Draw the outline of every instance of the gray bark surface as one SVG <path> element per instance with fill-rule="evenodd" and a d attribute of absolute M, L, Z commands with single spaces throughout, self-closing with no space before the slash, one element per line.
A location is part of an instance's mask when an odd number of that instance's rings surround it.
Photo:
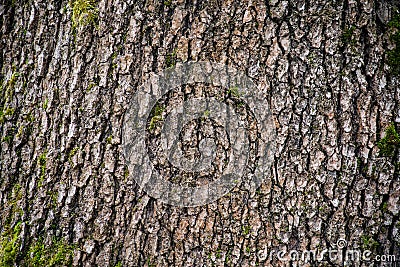
<path fill-rule="evenodd" d="M 260 250 L 320 250 L 334 246 L 339 239 L 347 240 L 347 248 L 372 251 L 374 255 L 395 254 L 400 260 L 400 191 L 398 150 L 393 157 L 380 156 L 377 144 L 391 123 L 400 121 L 398 76 L 392 75 L 385 61 L 387 50 L 393 48 L 386 25 L 392 16 L 395 3 L 357 0 L 331 1 L 180 1 L 100 1 L 93 4 L 94 10 L 83 12 L 82 21 L 73 23 L 73 1 L 8 1 L 0 4 L 1 22 L 1 75 L 2 83 L 0 103 L 4 115 L 0 125 L 0 224 L 3 265 L 33 266 L 34 245 L 40 243 L 50 249 L 60 242 L 73 252 L 63 252 L 66 258 L 54 265 L 72 264 L 78 266 L 233 266 L 289 266 L 290 261 L 280 261 L 275 257 L 260 260 Z M 175 63 L 189 60 L 221 62 L 245 72 L 266 95 L 276 122 L 277 146 L 271 175 L 256 192 L 249 192 L 239 187 L 212 204 L 191 208 L 182 208 L 166 205 L 147 195 L 127 172 L 122 152 L 121 139 L 124 113 L 128 107 L 130 98 L 140 84 L 149 78 L 151 72 L 157 72 Z M 10 261 L 4 261 L 4 247 L 11 242 L 17 249 Z M 338 266 L 334 261 L 314 262 L 304 266 Z M 356 266 L 385 265 L 372 261 L 352 264 Z M 130 83 L 128 91 L 120 85 Z"/>

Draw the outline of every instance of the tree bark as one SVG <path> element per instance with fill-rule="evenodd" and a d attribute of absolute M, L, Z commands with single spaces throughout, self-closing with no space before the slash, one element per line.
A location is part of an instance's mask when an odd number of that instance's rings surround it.
<path fill-rule="evenodd" d="M 393 48 L 387 24 L 392 17 L 395 3 L 368 0 L 318 1 L 208 1 L 101 1 L 82 6 L 82 1 L 7 1 L 1 4 L 1 87 L 0 154 L 1 263 L 5 266 L 69 265 L 90 266 L 287 266 L 290 260 L 280 260 L 276 255 L 263 257 L 261 252 L 319 250 L 334 248 L 340 238 L 346 241 L 346 248 L 363 251 L 371 250 L 373 255 L 396 255 L 400 260 L 400 190 L 398 149 L 389 157 L 380 154 L 377 144 L 390 124 L 400 122 L 399 97 L 399 81 L 385 62 L 387 50 Z M 276 122 L 276 150 L 271 175 L 256 192 L 249 192 L 239 187 L 217 201 L 200 207 L 183 208 L 167 205 L 147 195 L 127 172 L 121 145 L 124 112 L 129 108 L 129 99 L 149 76 L 177 63 L 191 60 L 220 62 L 244 71 L 265 94 Z M 305 264 L 335 266 L 341 264 L 332 259 L 320 262 L 316 259 Z M 378 261 L 353 262 L 354 266 L 381 265 Z M 131 84 L 127 89 L 120 85 Z"/>

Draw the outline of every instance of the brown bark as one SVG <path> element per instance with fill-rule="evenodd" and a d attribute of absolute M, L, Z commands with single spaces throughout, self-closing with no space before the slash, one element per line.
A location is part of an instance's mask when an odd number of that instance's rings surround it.
<path fill-rule="evenodd" d="M 40 241 L 51 249 L 55 237 L 72 247 L 72 265 L 129 266 L 281 266 L 290 264 L 275 258 L 263 260 L 256 255 L 260 250 L 327 249 L 343 237 L 350 249 L 370 249 L 375 254 L 399 254 L 400 239 L 398 153 L 393 157 L 380 157 L 376 144 L 390 123 L 400 122 L 398 77 L 392 75 L 385 61 L 385 51 L 391 47 L 386 24 L 392 16 L 393 3 L 372 1 L 208 1 L 116 1 L 95 2 L 98 12 L 85 10 L 82 21 L 73 26 L 73 2 L 11 1 L 1 4 L 1 70 L 2 86 L 0 103 L 4 114 L 0 127 L 0 199 L 2 240 L 8 240 L 18 248 L 12 263 L 19 266 L 28 265 L 34 255 L 28 252 Z M 254 193 L 238 188 L 212 204 L 194 208 L 179 208 L 164 204 L 148 196 L 126 172 L 121 145 L 123 115 L 129 105 L 129 98 L 150 74 L 161 70 L 176 61 L 217 61 L 242 70 L 265 92 L 276 120 L 277 146 L 271 177 Z M 325 261 L 308 264 L 334 266 L 338 263 Z M 132 86 L 127 91 L 120 85 L 129 82 Z M 360 265 L 380 264 L 372 261 Z M 19 237 L 12 242 L 12 233 Z M 92 20 L 84 15 L 94 15 Z"/>

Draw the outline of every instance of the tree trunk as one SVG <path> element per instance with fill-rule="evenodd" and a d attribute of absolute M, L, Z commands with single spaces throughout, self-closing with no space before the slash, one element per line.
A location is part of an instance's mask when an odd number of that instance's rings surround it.
<path fill-rule="evenodd" d="M 394 3 L 356 0 L 332 1 L 208 1 L 103 1 L 77 0 L 48 2 L 9 0 L 0 4 L 1 22 L 1 81 L 0 152 L 1 266 L 45 266 L 49 265 L 108 266 L 282 266 L 291 264 L 287 254 L 280 260 L 278 252 L 295 250 L 300 254 L 306 250 L 338 249 L 345 254 L 346 250 L 371 251 L 370 261 L 353 261 L 353 266 L 380 265 L 374 256 L 394 254 L 400 260 L 400 194 L 398 141 L 394 140 L 394 149 L 389 155 L 379 152 L 378 141 L 385 136 L 385 129 L 400 122 L 398 78 L 386 63 L 387 51 L 395 46 L 388 37 L 393 33 L 387 24 L 394 15 Z M 245 72 L 265 95 L 276 123 L 276 149 L 270 177 L 253 193 L 239 187 L 213 203 L 196 207 L 177 207 L 165 204 L 144 192 L 129 173 L 123 154 L 122 134 L 124 118 L 131 97 L 152 74 L 185 61 L 210 61 L 223 63 Z M 325 256 L 324 260 L 311 259 L 307 265 L 341 266 L 343 259 Z"/>

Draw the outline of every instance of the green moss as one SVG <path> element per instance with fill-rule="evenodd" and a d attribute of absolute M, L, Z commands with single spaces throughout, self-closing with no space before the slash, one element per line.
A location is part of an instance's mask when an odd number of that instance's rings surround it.
<path fill-rule="evenodd" d="M 50 197 L 51 203 L 50 201 L 50 206 L 54 208 L 57 207 L 58 192 L 48 191 L 45 193 Z"/>
<path fill-rule="evenodd" d="M 18 216 L 22 217 L 23 213 L 22 207 L 18 203 L 22 198 L 23 197 L 20 184 L 16 183 L 18 184 L 15 184 L 12 190 L 11 196 L 8 202 L 11 208 L 11 212 L 9 216 L 6 219 L 6 224 L 5 222 L 6 227 L 5 228 L 9 227 L 11 225 L 12 221 L 16 219 L 16 216 L 14 215 L 20 215 Z"/>
<path fill-rule="evenodd" d="M 12 228 L 12 221 L 17 219 L 15 215 L 23 215 L 22 209 L 18 203 L 23 197 L 20 184 L 16 183 L 13 187 L 10 199 L 9 200 L 9 204 L 11 208 L 11 212 L 5 221 L 4 230 L 0 238 L 0 266 L 14 266 L 19 253 L 19 249 L 21 245 L 20 235 L 22 228 L 21 221 L 17 221 Z"/>
<path fill-rule="evenodd" d="M 231 266 L 230 264 L 231 260 L 230 257 L 231 259 L 231 250 L 228 250 L 228 251 L 225 256 L 225 264 L 228 264 L 226 265 Z"/>
<path fill-rule="evenodd" d="M 124 177 L 125 179 L 129 177 L 129 171 L 127 167 L 125 167 L 124 173 Z"/>
<path fill-rule="evenodd" d="M 6 87 L 9 88 L 13 88 L 15 85 L 17 80 L 20 75 L 19 72 L 14 71 L 11 76 L 7 83 Z M 15 69 L 15 67 L 12 68 Z"/>
<path fill-rule="evenodd" d="M 29 112 L 25 118 L 24 119 L 28 122 L 34 122 L 35 120 L 35 118 L 33 114 L 31 113 L 33 112 Z"/>
<path fill-rule="evenodd" d="M 72 160 L 72 158 L 77 152 L 80 148 L 78 147 L 76 147 L 70 151 L 68 156 L 68 160 L 71 165 L 73 165 Z"/>
<path fill-rule="evenodd" d="M 40 169 L 40 172 L 38 185 L 40 188 L 44 180 L 46 172 L 47 153 L 47 150 L 39 156 L 38 161 L 38 165 Z"/>
<path fill-rule="evenodd" d="M 399 135 L 396 131 L 394 124 L 391 124 L 385 131 L 385 137 L 378 141 L 377 145 L 380 151 L 379 150 L 379 155 L 382 156 L 389 157 L 393 157 L 400 146 L 400 139 Z"/>
<path fill-rule="evenodd" d="M 171 6 L 172 4 L 172 0 L 166 0 L 165 2 L 164 0 L 164 5 L 167 6 Z"/>
<path fill-rule="evenodd" d="M 396 14 L 396 16 L 395 14 L 389 23 L 388 22 L 388 26 L 392 31 L 393 29 L 394 33 L 390 35 L 390 40 L 395 44 L 395 48 L 391 50 L 387 51 L 387 61 L 391 69 L 394 74 L 399 74 L 400 72 L 400 14 Z"/>
<path fill-rule="evenodd" d="M 16 135 L 17 138 L 21 137 L 23 133 L 24 129 L 24 126 L 22 125 L 20 125 L 18 129 L 18 131 Z"/>
<path fill-rule="evenodd" d="M 8 116 L 12 116 L 14 113 L 14 109 L 12 108 L 6 108 L 2 110 L 0 110 L 0 123 L 4 123 L 4 122 L 6 118 L 4 117 Z"/>
<path fill-rule="evenodd" d="M 44 101 L 42 106 L 44 110 L 46 110 L 48 105 L 48 98 L 46 98 L 45 101 Z"/>
<path fill-rule="evenodd" d="M 111 56 L 112 61 L 113 61 L 117 58 L 118 54 L 118 52 L 116 51 L 114 51 Z"/>
<path fill-rule="evenodd" d="M 231 87 L 227 90 L 227 93 L 229 97 L 233 97 L 233 100 L 235 104 L 238 108 L 240 108 L 244 106 L 244 102 L 241 99 L 241 95 L 242 97 L 243 93 L 239 91 L 239 87 L 235 86 Z"/>
<path fill-rule="evenodd" d="M 177 50 L 175 50 L 171 53 L 166 55 L 165 62 L 167 68 L 171 68 L 175 66 L 176 64 L 176 54 Z"/>
<path fill-rule="evenodd" d="M 9 103 L 14 93 L 14 88 L 20 74 L 19 73 L 15 71 L 15 66 L 13 66 L 13 72 L 10 78 L 5 84 L 5 86 L 3 86 L 3 82 L 0 83 L 2 84 L 1 88 L 2 98 L 3 96 L 5 100 L 4 103 Z M 3 94 L 3 90 L 5 90 L 4 92 L 4 96 Z"/>
<path fill-rule="evenodd" d="M 150 121 L 149 128 L 150 131 L 154 129 L 156 125 L 156 123 L 163 120 L 162 115 L 162 114 L 164 110 L 160 105 L 156 105 L 153 110 L 153 115 Z"/>
<path fill-rule="evenodd" d="M 9 143 L 7 144 L 11 145 L 13 138 L 14 137 L 10 135 L 6 135 L 8 136 L 5 136 L 2 138 L 2 142 Z"/>
<path fill-rule="evenodd" d="M 21 227 L 21 223 L 19 220 L 13 228 L 10 227 L 5 230 L 1 238 L 0 257 L 0 266 L 13 266 L 16 264 L 16 260 L 19 252 L 19 249 L 21 245 L 20 239 Z"/>
<path fill-rule="evenodd" d="M 14 185 L 12 192 L 11 204 L 13 209 L 13 212 L 17 211 L 21 211 L 21 207 L 18 207 L 17 202 L 22 199 L 23 196 L 21 190 L 21 185 L 17 183 L 17 184 Z"/>
<path fill-rule="evenodd" d="M 248 226 L 242 226 L 242 229 L 243 235 L 248 235 L 250 233 L 251 227 L 247 225 Z"/>
<path fill-rule="evenodd" d="M 1 85 L 0 90 L 1 95 L 0 97 L 4 98 L 4 101 L 2 106 L 0 106 L 0 124 L 4 123 L 6 119 L 6 116 L 11 116 L 13 115 L 15 110 L 11 107 L 7 107 L 7 103 L 10 102 L 11 99 L 14 93 L 14 87 L 20 74 L 19 73 L 15 71 L 15 66 L 13 66 L 13 72 L 9 80 L 4 84 L 2 79 L 0 82 Z"/>
<path fill-rule="evenodd" d="M 111 56 L 111 67 L 109 73 L 109 77 L 111 77 L 112 76 L 114 71 L 118 66 L 118 65 L 116 61 L 118 54 L 119 51 L 114 51 L 112 55 Z"/>
<path fill-rule="evenodd" d="M 354 32 L 356 28 L 355 26 L 351 26 L 343 31 L 342 36 L 342 40 L 344 44 L 354 44 L 356 42 L 354 38 L 353 37 Z"/>
<path fill-rule="evenodd" d="M 62 239 L 57 241 L 54 237 L 50 246 L 46 246 L 40 238 L 30 246 L 28 253 L 26 256 L 26 265 L 34 267 L 45 266 L 71 266 L 72 262 L 74 246 L 70 245 Z"/>
<path fill-rule="evenodd" d="M 221 249 L 218 249 L 216 252 L 215 256 L 218 260 L 219 259 L 222 257 L 222 253 Z"/>
<path fill-rule="evenodd" d="M 157 266 L 153 263 L 152 262 L 150 258 L 148 258 L 147 261 L 147 267 L 154 267 Z"/>
<path fill-rule="evenodd" d="M 98 10 L 96 6 L 96 2 L 93 0 L 75 0 L 70 3 L 72 7 L 72 24 L 73 28 L 75 28 L 79 26 L 84 26 L 97 23 L 96 22 L 98 17 Z"/>
<path fill-rule="evenodd" d="M 241 94 L 239 91 L 239 88 L 236 86 L 229 88 L 227 91 L 228 94 L 234 97 L 239 98 L 240 98 Z"/>
<path fill-rule="evenodd" d="M 86 90 L 88 92 L 90 92 L 97 84 L 93 82 L 91 82 L 88 86 Z"/>
<path fill-rule="evenodd" d="M 388 202 L 384 202 L 382 205 L 382 211 L 386 213 L 388 210 Z"/>
<path fill-rule="evenodd" d="M 374 240 L 373 237 L 367 236 L 362 236 L 361 238 L 362 248 L 365 249 L 373 250 L 377 249 L 380 245 L 378 241 Z"/>
<path fill-rule="evenodd" d="M 13 222 L 14 221 L 18 220 L 18 214 L 20 219 L 23 215 L 23 211 L 21 207 L 18 202 L 22 199 L 22 196 L 21 187 L 19 184 L 15 184 L 12 190 L 11 195 L 8 202 L 11 208 L 10 212 L 6 218 L 4 226 L 5 231 L 3 232 L 9 235 L 9 233 L 11 226 Z"/>

